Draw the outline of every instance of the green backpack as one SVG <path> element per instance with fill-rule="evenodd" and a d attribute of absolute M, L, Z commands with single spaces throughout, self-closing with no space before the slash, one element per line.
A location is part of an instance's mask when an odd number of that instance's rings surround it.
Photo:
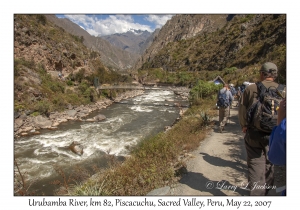
<path fill-rule="evenodd" d="M 258 91 L 257 96 L 257 101 L 252 104 L 247 111 L 247 121 L 250 126 L 255 128 L 266 133 L 271 133 L 273 128 L 273 127 L 277 125 L 277 109 L 279 108 L 279 104 L 283 98 L 282 95 L 282 90 L 283 92 L 285 86 L 281 84 L 276 88 L 277 87 L 271 87 L 267 88 L 260 82 L 256 83 Z"/>

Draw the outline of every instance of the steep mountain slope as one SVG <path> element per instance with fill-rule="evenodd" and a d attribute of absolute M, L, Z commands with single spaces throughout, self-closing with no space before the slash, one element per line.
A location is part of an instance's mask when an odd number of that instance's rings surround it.
<path fill-rule="evenodd" d="M 109 70 L 101 61 L 99 52 L 88 49 L 83 43 L 83 39 L 78 36 L 72 35 L 48 20 L 44 15 L 24 15 L 20 14 L 14 16 L 14 107 L 16 112 L 21 113 L 38 115 L 43 114 L 49 115 L 50 112 L 63 110 L 70 105 L 75 106 L 92 103 L 103 97 L 112 97 L 112 94 L 105 92 L 100 93 L 95 90 L 95 78 L 101 84 L 106 83 L 131 82 L 129 76 L 118 74 L 117 72 Z"/>
<path fill-rule="evenodd" d="M 87 47 L 95 51 L 100 52 L 101 56 L 101 61 L 107 66 L 115 70 L 124 70 L 128 69 L 132 67 L 136 61 L 138 57 L 138 55 L 121 49 L 118 47 L 112 45 L 107 41 L 99 37 L 92 36 L 87 32 L 79 26 L 68 19 L 64 18 L 58 18 L 54 15 L 46 15 L 47 19 L 68 32 L 72 34 L 80 37 L 82 36 L 84 41 L 83 42 Z"/>
<path fill-rule="evenodd" d="M 272 61 L 277 64 L 282 74 L 285 75 L 286 69 L 286 15 L 282 14 L 273 15 L 255 14 L 248 15 L 236 15 L 230 18 L 226 15 L 177 15 L 167 22 L 146 52 L 137 63 L 134 68 L 138 69 L 161 68 L 167 71 L 202 71 L 206 70 L 210 71 L 217 70 L 221 71 L 226 68 L 235 67 L 240 69 L 267 61 Z"/>
<path fill-rule="evenodd" d="M 143 55 L 145 53 L 146 49 L 150 47 L 154 39 L 158 34 L 160 30 L 160 28 L 158 28 L 153 32 L 151 34 L 144 42 L 140 47 L 140 55 Z"/>
<path fill-rule="evenodd" d="M 150 37 L 152 33 L 146 31 L 131 29 L 131 30 L 125 33 L 118 33 L 100 37 L 108 41 L 113 45 L 126 51 L 136 54 L 140 55 L 144 52 L 142 50 L 146 40 Z"/>
<path fill-rule="evenodd" d="M 215 31 L 219 28 L 223 27 L 226 24 L 228 15 L 175 15 L 169 20 L 167 22 L 161 29 L 158 34 L 154 39 L 153 42 L 149 48 L 147 48 L 145 52 L 135 65 L 134 69 L 136 70 L 142 67 L 143 63 L 149 62 L 155 57 L 160 50 L 164 48 L 170 43 L 174 42 L 174 43 L 194 37 L 199 34 L 208 33 Z"/>
<path fill-rule="evenodd" d="M 66 76 L 80 68 L 85 68 L 86 73 L 92 73 L 99 67 L 106 68 L 100 60 L 100 55 L 99 53 L 89 49 L 83 44 L 81 38 L 65 32 L 63 29 L 56 26 L 47 20 L 44 15 L 15 15 L 14 20 L 14 59 L 22 59 L 32 63 L 33 64 L 40 64 L 45 71 L 56 76 L 60 72 Z M 90 60 L 87 65 L 86 60 Z"/>

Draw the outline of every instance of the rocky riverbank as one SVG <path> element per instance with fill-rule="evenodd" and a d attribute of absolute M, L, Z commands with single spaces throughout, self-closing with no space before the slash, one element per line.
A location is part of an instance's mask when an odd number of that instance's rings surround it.
<path fill-rule="evenodd" d="M 48 129 L 55 130 L 60 123 L 65 122 L 72 120 L 85 121 L 99 121 L 105 119 L 105 116 L 97 116 L 93 118 L 85 119 L 90 113 L 96 110 L 104 109 L 110 105 L 114 102 L 118 102 L 124 99 L 131 98 L 143 94 L 145 90 L 134 90 L 132 91 L 128 91 L 117 96 L 114 100 L 106 99 L 100 100 L 93 104 L 86 105 L 86 106 L 82 105 L 77 107 L 70 105 L 68 107 L 65 111 L 61 112 L 54 112 L 50 113 L 49 117 L 38 115 L 40 116 L 34 116 L 28 115 L 24 113 L 15 113 L 14 120 L 14 137 L 17 138 L 21 136 L 31 135 L 38 134 L 40 129 Z"/>
<path fill-rule="evenodd" d="M 27 113 L 15 113 L 14 120 L 14 137 L 17 138 L 22 136 L 39 134 L 41 129 L 46 129 L 55 130 L 59 124 L 72 120 L 85 121 L 100 121 L 105 119 L 105 116 L 101 115 L 91 118 L 86 118 L 92 111 L 103 109 L 111 105 L 112 103 L 121 101 L 121 100 L 134 97 L 143 94 L 145 90 L 131 90 L 123 93 L 117 96 L 114 100 L 108 99 L 103 99 L 98 101 L 93 104 L 85 105 L 87 106 L 82 105 L 77 107 L 69 105 L 65 111 L 61 112 L 51 112 L 48 117 L 40 115 L 38 116 L 32 116 Z M 168 90 L 172 91 L 184 99 L 188 99 L 189 92 L 189 88 L 183 87 L 169 87 Z M 186 109 L 181 109 L 180 114 L 181 116 Z"/>

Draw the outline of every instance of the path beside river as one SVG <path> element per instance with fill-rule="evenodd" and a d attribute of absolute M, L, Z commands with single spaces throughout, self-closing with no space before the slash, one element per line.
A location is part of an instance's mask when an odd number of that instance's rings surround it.
<path fill-rule="evenodd" d="M 184 196 L 209 196 L 213 195 L 224 196 L 248 196 L 250 191 L 245 189 L 245 185 L 248 183 L 247 176 L 248 172 L 247 171 L 246 154 L 243 137 L 244 135 L 241 131 L 238 121 L 238 110 L 236 106 L 231 109 L 231 116 L 229 122 L 222 133 L 219 132 L 218 121 L 218 117 L 215 118 L 216 125 L 197 149 L 191 153 L 192 158 L 187 161 L 187 171 L 175 186 L 164 188 L 168 189 L 165 195 Z M 284 186 L 286 183 L 285 168 L 276 166 L 275 169 L 275 186 L 280 187 Z M 280 193 L 276 193 L 276 190 L 271 190 L 268 195 L 280 195 Z"/>

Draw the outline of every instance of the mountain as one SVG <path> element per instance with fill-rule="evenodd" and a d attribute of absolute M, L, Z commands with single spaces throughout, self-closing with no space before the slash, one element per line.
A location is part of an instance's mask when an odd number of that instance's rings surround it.
<path fill-rule="evenodd" d="M 83 37 L 70 34 L 47 19 L 45 15 L 39 14 L 26 15 L 16 14 L 14 17 L 14 109 L 18 117 L 22 114 L 29 116 L 36 116 L 40 114 L 48 115 L 56 111 L 62 111 L 69 107 L 84 105 L 93 103 L 100 98 L 115 97 L 118 91 L 105 92 L 107 91 L 98 92 L 95 88 L 96 85 L 103 84 L 130 84 L 132 80 L 130 76 L 112 70 L 104 65 L 100 58 L 102 55 L 98 52 L 86 47 L 83 43 Z M 19 127 L 23 123 L 23 119 L 19 119 Z"/>
<path fill-rule="evenodd" d="M 233 67 L 240 69 L 260 64 L 267 61 L 272 61 L 276 63 L 281 70 L 283 75 L 285 75 L 286 69 L 286 15 L 282 14 L 248 14 L 228 15 L 224 14 L 216 15 L 182 15 L 174 15 L 161 29 L 159 33 L 154 39 L 152 44 L 145 52 L 138 61 L 135 66 L 135 70 L 154 68 L 161 68 L 167 72 L 178 71 L 221 71 L 227 68 Z"/>
<path fill-rule="evenodd" d="M 126 70 L 132 67 L 138 58 L 139 56 L 136 54 L 123 50 L 120 48 L 112 45 L 107 41 L 102 38 L 98 37 L 92 36 L 78 25 L 66 18 L 58 18 L 54 15 L 45 15 L 49 21 L 53 22 L 58 26 L 62 28 L 66 31 L 72 34 L 83 38 L 83 43 L 89 48 L 95 51 L 98 51 L 101 55 L 101 59 L 104 64 L 110 68 L 114 70 Z"/>
<path fill-rule="evenodd" d="M 124 33 L 118 33 L 101 37 L 101 38 L 106 40 L 112 44 L 113 45 L 124 50 L 134 54 L 141 55 L 144 51 L 146 47 L 145 48 L 146 40 L 149 44 L 149 40 L 147 40 L 151 35 L 152 33 L 145 31 L 132 29 Z"/>
<path fill-rule="evenodd" d="M 83 67 L 88 75 L 96 71 L 98 67 L 108 70 L 108 69 L 100 60 L 101 55 L 99 53 L 87 48 L 82 42 L 84 41 L 78 36 L 71 35 L 64 30 L 46 19 L 45 15 L 14 15 L 14 56 L 15 60 L 23 60 L 30 63 L 31 62 L 33 67 L 36 64 L 41 65 L 43 69 L 54 76 L 57 76 L 57 72 L 62 72 L 67 76 L 72 73 L 77 71 Z"/>
<path fill-rule="evenodd" d="M 158 34 L 160 30 L 160 28 L 159 28 L 157 29 L 153 32 L 151 34 L 144 42 L 140 47 L 141 50 L 139 51 L 141 52 L 140 54 L 141 56 L 144 52 L 145 54 L 146 49 L 150 47 L 154 39 Z"/>
<path fill-rule="evenodd" d="M 168 45 L 168 43 L 175 43 L 184 40 L 189 39 L 203 33 L 209 33 L 215 31 L 219 28 L 221 28 L 226 24 L 228 15 L 175 15 L 169 20 L 165 24 L 154 38 L 153 42 L 149 48 L 147 48 L 145 52 L 135 65 L 134 69 L 136 70 L 142 67 L 143 64 L 152 60 L 159 51 Z"/>

